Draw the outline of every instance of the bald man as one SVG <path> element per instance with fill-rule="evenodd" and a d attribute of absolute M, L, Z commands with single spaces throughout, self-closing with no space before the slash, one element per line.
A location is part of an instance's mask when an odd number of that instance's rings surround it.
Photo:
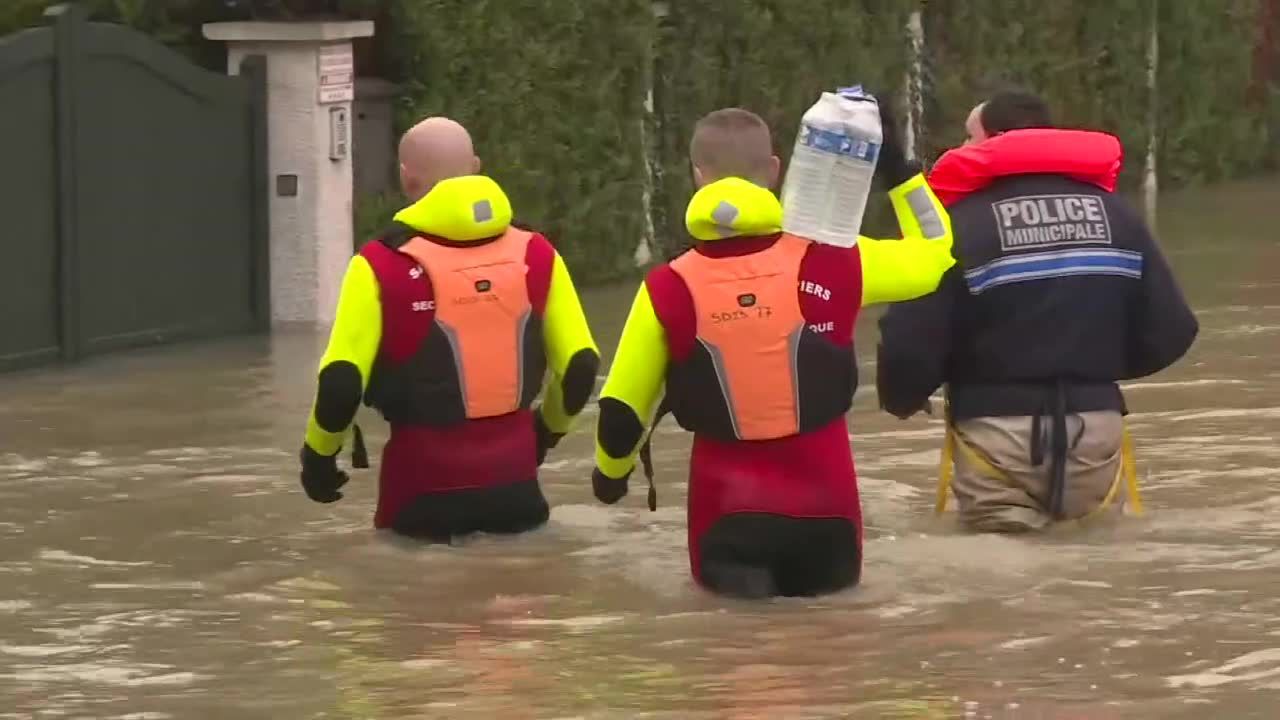
<path fill-rule="evenodd" d="M 390 437 L 382 457 L 375 527 L 442 543 L 474 532 L 519 533 L 544 525 L 550 511 L 537 480 L 537 469 L 590 398 L 600 359 L 573 283 L 562 259 L 543 235 L 513 226 L 510 200 L 492 179 L 479 174 L 481 165 L 466 129 L 447 118 L 428 118 L 408 131 L 399 145 L 400 183 L 409 202 L 383 236 L 365 244 L 348 266 L 328 347 L 320 363 L 317 394 L 301 452 L 303 489 L 314 502 L 331 503 L 341 498 L 347 475 L 337 468 L 336 457 L 350 431 L 353 442 L 353 465 L 366 467 L 361 435 L 353 420 L 362 399 L 390 423 Z"/>
<path fill-rule="evenodd" d="M 780 166 L 765 122 L 745 109 L 729 108 L 705 116 L 696 126 L 689 153 L 697 191 L 687 207 L 686 224 L 695 247 L 650 272 L 637 294 L 601 395 L 593 489 L 601 502 L 615 503 L 628 493 L 628 481 L 660 396 L 682 427 L 694 433 L 688 485 L 688 547 L 693 578 L 714 592 L 743 597 L 818 595 L 857 584 L 862 564 L 862 521 L 853 459 L 845 419 L 857 382 L 852 330 L 861 306 L 910 299 L 932 291 L 952 261 L 949 219 L 920 174 L 902 156 L 892 118 L 885 117 L 885 140 L 876 169 L 886 185 L 905 238 L 889 241 L 860 237 L 853 249 L 822 245 L 782 232 L 782 206 L 773 192 Z"/>

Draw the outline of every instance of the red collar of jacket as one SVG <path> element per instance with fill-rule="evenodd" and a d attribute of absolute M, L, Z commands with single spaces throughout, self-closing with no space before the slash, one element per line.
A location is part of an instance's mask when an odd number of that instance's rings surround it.
<path fill-rule="evenodd" d="M 1006 132 L 978 143 L 949 150 L 940 157 L 929 173 L 928 182 L 943 204 L 949 206 L 970 194 L 981 190 L 1002 177 L 1027 174 L 1058 174 L 1095 185 L 1109 192 L 1114 192 L 1123 161 L 1123 152 L 1120 142 L 1115 136 L 1102 132 L 1060 129 L 1026 129 Z"/>

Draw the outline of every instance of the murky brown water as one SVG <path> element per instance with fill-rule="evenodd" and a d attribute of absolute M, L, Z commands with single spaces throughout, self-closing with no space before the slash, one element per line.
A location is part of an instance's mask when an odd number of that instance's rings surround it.
<path fill-rule="evenodd" d="M 358 476 L 335 507 L 309 503 L 297 486 L 295 458 L 321 340 L 299 335 L 204 344 L 104 359 L 74 369 L 0 377 L 0 718 L 354 718 L 992 718 L 997 719 L 1274 718 L 1280 701 L 1280 356 L 1280 236 L 1274 226 L 1280 183 L 1269 181 L 1168 198 L 1161 231 L 1204 325 L 1198 346 L 1177 369 L 1128 388 L 1150 516 L 1113 527 L 1034 540 L 965 536 L 929 515 L 941 427 L 925 418 L 902 423 L 875 412 L 874 390 L 861 393 L 850 421 L 869 522 L 865 582 L 859 589 L 820 601 L 730 602 L 703 594 L 687 579 L 682 482 L 688 439 L 666 426 L 657 445 L 662 508 L 650 515 L 637 492 L 620 507 L 601 507 L 590 497 L 590 417 L 556 452 L 543 477 L 555 509 L 548 529 L 517 540 L 478 539 L 463 549 L 414 546 L 372 533 L 373 475 Z M 600 339 L 614 340 L 633 288 L 594 293 L 590 305 Z M 874 317 L 861 323 L 864 381 L 873 377 Z"/>

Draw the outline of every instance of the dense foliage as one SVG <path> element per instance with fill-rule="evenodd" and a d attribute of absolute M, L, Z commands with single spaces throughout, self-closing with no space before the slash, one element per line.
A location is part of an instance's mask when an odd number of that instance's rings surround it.
<path fill-rule="evenodd" d="M 1115 3 L 1047 2 L 1040 0 L 806 0 L 553 0 L 83 0 L 99 18 L 126 22 L 201 57 L 198 24 L 212 20 L 332 16 L 376 18 L 377 44 L 361 63 L 402 82 L 400 124 L 431 113 L 454 116 L 472 128 L 488 170 L 508 188 L 520 218 L 545 230 L 584 279 L 604 280 L 632 270 L 636 247 L 651 236 L 655 258 L 681 243 L 684 205 L 691 191 L 686 149 L 693 121 L 710 109 L 735 104 L 759 111 L 774 127 L 777 150 L 786 158 L 799 116 L 822 89 L 860 81 L 883 96 L 900 93 L 910 61 L 904 25 L 912 9 L 923 8 L 926 40 L 922 61 L 925 110 L 919 131 L 921 155 L 927 159 L 962 139 L 964 115 L 986 92 L 1000 84 L 1022 84 L 1043 92 L 1064 124 L 1107 129 L 1122 137 L 1128 156 L 1124 181 L 1131 187 L 1140 176 L 1154 110 L 1160 174 L 1166 186 L 1234 177 L 1276 166 L 1277 130 L 1277 0 L 1135 0 Z M 48 0 L 6 0 L 0 4 L 0 32 L 37 23 Z M 1147 54 L 1153 20 L 1158 31 L 1161 60 L 1155 98 L 1147 90 Z M 366 225 L 391 206 L 367 209 Z"/>
<path fill-rule="evenodd" d="M 860 82 L 883 97 L 893 98 L 901 89 L 908 56 L 903 32 L 911 4 L 894 0 L 807 0 L 804 13 L 795 13 L 776 0 L 682 0 L 671 3 L 659 36 L 658 71 L 655 84 L 657 157 L 660 174 L 655 212 L 660 247 L 667 249 L 684 237 L 684 209 L 692 189 L 687 153 L 692 127 L 701 115 L 724 106 L 740 106 L 758 112 L 774 129 L 775 148 L 785 162 L 789 155 L 801 115 L 823 91 Z"/>
<path fill-rule="evenodd" d="M 578 0 L 550 3 L 540 0 L 416 0 L 399 4 L 394 19 L 397 36 L 394 43 L 408 72 L 403 121 L 440 113 L 458 119 L 472 130 L 487 170 L 509 191 L 519 219 L 545 231 L 568 261 L 584 275 L 609 279 L 631 269 L 630 255 L 645 233 L 645 156 L 642 139 L 645 94 L 651 50 L 652 16 L 648 0 Z"/>
<path fill-rule="evenodd" d="M 1225 179 L 1257 172 L 1280 159 L 1273 154 L 1280 137 L 1267 137 L 1278 129 L 1267 125 L 1280 119 L 1273 102 L 1280 97 L 1280 89 L 1250 93 L 1256 75 L 1268 70 L 1271 79 L 1277 79 L 1275 68 L 1253 68 L 1252 60 L 1264 37 L 1274 44 L 1277 18 L 1271 15 L 1271 36 L 1266 36 L 1263 4 L 1272 0 L 1166 0 L 1160 4 L 1159 147 L 1160 175 L 1174 184 Z"/>
<path fill-rule="evenodd" d="M 1118 134 L 1127 150 L 1126 177 L 1138 177 L 1147 139 L 1147 41 L 1151 1 L 1111 3 L 1104 12 L 1092 3 L 1044 2 L 1040 0 L 968 0 L 962 3 L 929 2 L 926 15 L 927 63 L 925 151 L 938 152 L 962 140 L 965 115 L 988 92 L 1000 86 L 1017 85 L 1035 89 L 1047 98 L 1060 124 L 1104 129 Z"/>
<path fill-rule="evenodd" d="M 926 146 L 937 150 L 961 140 L 963 116 L 989 86 L 1015 83 L 1042 91 L 1065 124 L 1106 129 L 1121 136 L 1128 155 L 1125 178 L 1131 185 L 1140 173 L 1148 136 L 1147 52 L 1153 12 L 1158 13 L 1159 59 L 1156 120 L 1161 177 L 1173 183 L 1220 179 L 1259 171 L 1268 160 L 1266 96 L 1247 102 L 1255 46 L 1263 34 L 1260 0 L 1174 0 L 1113 3 L 1103 12 L 1091 3 L 1052 3 L 1035 0 L 969 0 L 963 3 L 933 2 L 927 6 L 929 130 Z"/>

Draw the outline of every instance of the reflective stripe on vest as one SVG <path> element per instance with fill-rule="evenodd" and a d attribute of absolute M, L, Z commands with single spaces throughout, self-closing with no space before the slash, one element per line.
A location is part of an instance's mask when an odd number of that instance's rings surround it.
<path fill-rule="evenodd" d="M 524 337 L 533 313 L 528 294 L 526 255 L 531 233 L 511 227 L 497 240 L 472 246 L 446 246 L 415 237 L 399 249 L 422 265 L 430 280 L 435 298 L 435 321 L 449 341 L 468 419 L 492 417 L 518 410 L 524 391 Z"/>
<path fill-rule="evenodd" d="M 741 256 L 714 258 L 690 251 L 669 265 L 683 280 L 692 296 L 696 319 L 696 339 L 710 354 L 736 437 L 742 440 L 762 440 L 789 436 L 800 432 L 799 381 L 797 366 L 798 347 L 805 325 L 798 298 L 799 267 L 810 242 L 784 233 L 769 249 Z"/>

